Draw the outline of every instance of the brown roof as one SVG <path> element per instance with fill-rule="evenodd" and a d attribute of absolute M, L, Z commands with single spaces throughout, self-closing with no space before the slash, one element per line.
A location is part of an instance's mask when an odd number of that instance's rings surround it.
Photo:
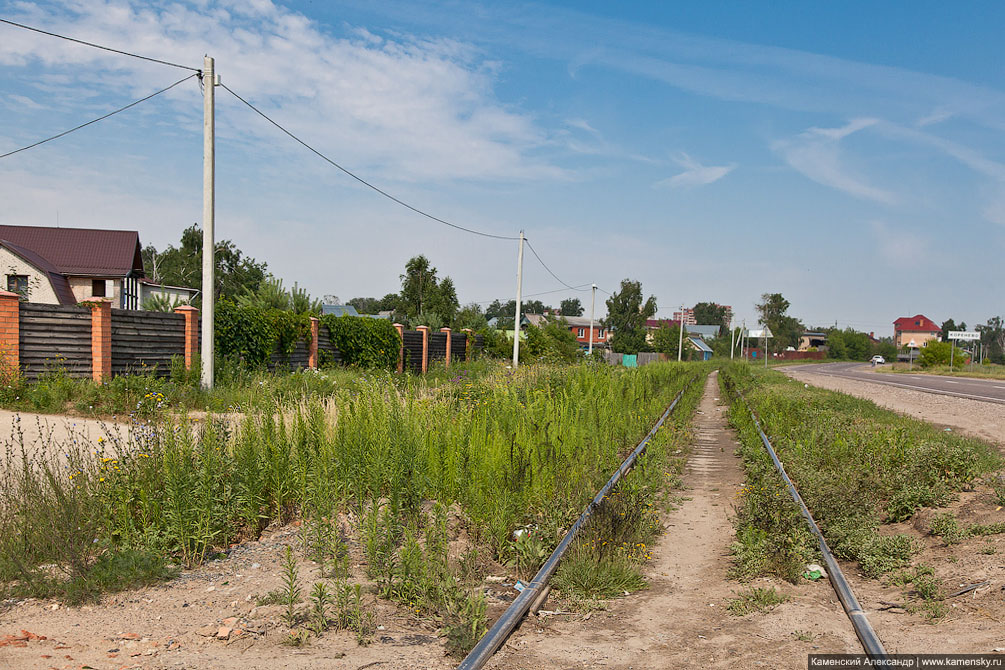
<path fill-rule="evenodd" d="M 6 240 L 0 239 L 0 245 L 6 248 L 16 255 L 46 274 L 60 304 L 67 305 L 76 305 L 76 300 L 70 288 L 66 277 L 58 272 L 55 267 L 45 259 L 32 251 L 19 246 Z"/>
<path fill-rule="evenodd" d="M 136 231 L 5 225 L 0 225 L 0 238 L 43 257 L 59 274 L 104 277 L 144 276 L 139 236 Z"/>

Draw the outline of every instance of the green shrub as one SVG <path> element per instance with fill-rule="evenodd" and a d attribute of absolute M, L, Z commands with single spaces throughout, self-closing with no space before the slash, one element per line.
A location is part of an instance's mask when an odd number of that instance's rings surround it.
<path fill-rule="evenodd" d="M 388 319 L 373 319 L 365 317 L 324 315 L 321 319 L 321 325 L 328 328 L 331 342 L 340 353 L 343 364 L 354 365 L 364 368 L 393 369 L 397 366 L 401 344 L 401 339 L 394 325 Z"/>

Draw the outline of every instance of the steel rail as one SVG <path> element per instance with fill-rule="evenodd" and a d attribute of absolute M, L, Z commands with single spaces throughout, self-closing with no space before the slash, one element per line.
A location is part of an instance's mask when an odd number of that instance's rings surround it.
<path fill-rule="evenodd" d="M 693 381 L 686 383 L 653 427 L 588 505 L 560 543 L 532 580 L 458 666 L 458 670 L 476 670 L 483 667 L 522 620 L 539 594 L 556 570 L 561 559 L 589 518 L 614 487 L 633 467 L 639 456 L 643 454 L 651 439 L 669 416 Z"/>
<path fill-rule="evenodd" d="M 792 498 L 797 504 L 811 532 L 816 538 L 825 563 L 829 580 L 843 607 L 867 655 L 874 659 L 880 660 L 888 658 L 887 652 L 860 605 L 831 551 L 823 535 L 792 481 L 789 477 L 764 431 L 756 414 L 739 390 L 733 389 L 748 410 L 761 439 Z"/>

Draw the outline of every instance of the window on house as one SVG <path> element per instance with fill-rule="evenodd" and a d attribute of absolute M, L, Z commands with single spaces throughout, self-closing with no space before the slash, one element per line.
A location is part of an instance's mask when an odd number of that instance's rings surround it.
<path fill-rule="evenodd" d="M 14 293 L 17 293 L 23 296 L 27 296 L 28 288 L 28 275 L 11 275 L 10 273 L 7 277 L 7 290 Z"/>
<path fill-rule="evenodd" d="M 600 338 L 604 338 L 606 333 L 605 329 L 601 328 L 599 332 L 599 336 Z"/>
<path fill-rule="evenodd" d="M 585 333 L 585 329 L 583 328 L 579 328 L 578 331 L 578 337 L 584 337 Z"/>
<path fill-rule="evenodd" d="M 92 297 L 106 297 L 106 282 L 103 278 L 99 280 L 92 280 Z"/>

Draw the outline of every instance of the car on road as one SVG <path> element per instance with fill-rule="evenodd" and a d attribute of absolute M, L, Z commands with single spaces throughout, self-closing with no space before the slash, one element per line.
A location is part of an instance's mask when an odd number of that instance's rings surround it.
<path fill-rule="evenodd" d="M 886 363 L 885 358 L 880 355 L 876 355 L 871 358 L 871 363 L 874 365 L 881 365 Z"/>

